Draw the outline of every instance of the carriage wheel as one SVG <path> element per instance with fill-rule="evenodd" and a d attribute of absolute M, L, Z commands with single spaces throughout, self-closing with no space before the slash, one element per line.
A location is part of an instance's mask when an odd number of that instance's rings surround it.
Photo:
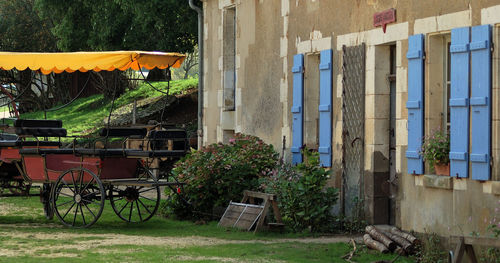
<path fill-rule="evenodd" d="M 127 222 L 144 222 L 150 219 L 156 212 L 159 206 L 161 194 L 159 186 L 143 186 L 131 184 L 129 185 L 118 185 L 120 186 L 111 185 L 109 189 L 109 197 L 112 208 L 118 217 Z M 139 179 L 146 179 L 150 181 L 157 182 L 156 178 L 148 168 L 139 168 L 142 170 L 140 173 Z"/>
<path fill-rule="evenodd" d="M 105 191 L 102 182 L 94 173 L 87 169 L 83 168 L 72 168 L 60 175 L 55 184 L 52 193 L 51 199 L 53 210 L 58 218 L 64 225 L 79 228 L 89 227 L 95 223 L 101 215 L 104 207 L 105 197 Z"/>
<path fill-rule="evenodd" d="M 31 183 L 25 182 L 25 181 L 21 179 L 22 180 L 15 180 L 10 182 L 9 186 L 9 190 L 11 193 L 12 194 L 18 196 L 23 196 L 28 195 L 31 187 Z"/>

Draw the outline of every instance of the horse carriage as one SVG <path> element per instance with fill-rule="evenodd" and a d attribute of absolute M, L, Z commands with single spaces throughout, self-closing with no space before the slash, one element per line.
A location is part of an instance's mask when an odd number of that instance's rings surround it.
<path fill-rule="evenodd" d="M 14 129 L 16 133 L 0 133 L 0 181 L 11 189 L 28 192 L 31 184 L 40 184 L 40 199 L 43 204 L 45 214 L 49 219 L 55 215 L 64 225 L 72 227 L 89 227 L 97 221 L 102 213 L 106 198 L 118 217 L 126 222 L 143 222 L 149 220 L 156 212 L 160 204 L 161 186 L 169 187 L 178 194 L 183 183 L 160 176 L 151 165 L 157 159 L 184 156 L 189 148 L 186 132 L 181 129 L 165 129 L 161 126 L 151 130 L 139 127 L 131 128 L 113 128 L 108 126 L 99 131 L 98 135 L 88 147 L 78 147 L 77 137 L 68 136 L 60 120 L 35 120 L 15 119 L 11 125 L 4 124 L 0 127 Z M 173 53 L 143 52 L 121 52 L 40 53 L 12 53 L 0 52 L 0 69 L 26 69 L 39 70 L 45 74 L 52 72 L 73 71 L 128 69 L 180 67 L 185 55 Z M 64 141 L 72 141 L 69 147 L 62 147 Z M 111 148 L 109 141 L 113 141 L 115 146 Z M 118 141 L 122 147 L 116 147 Z"/>

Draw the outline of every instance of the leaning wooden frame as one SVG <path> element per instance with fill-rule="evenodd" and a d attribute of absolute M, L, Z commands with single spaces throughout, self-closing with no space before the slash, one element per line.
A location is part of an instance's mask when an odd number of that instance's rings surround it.
<path fill-rule="evenodd" d="M 76 137 L 67 136 L 66 129 L 62 128 L 62 122 L 57 120 L 25 120 L 19 119 L 14 121 L 15 134 L 3 134 L 0 138 L 0 166 L 4 172 L 0 174 L 1 181 L 10 181 L 42 184 L 40 195 L 46 217 L 51 218 L 55 215 L 64 225 L 72 227 L 90 227 L 100 218 L 107 198 L 117 216 L 126 222 L 143 222 L 149 220 L 156 212 L 159 206 L 161 194 L 160 186 L 170 187 L 174 193 L 178 193 L 184 183 L 167 179 L 159 179 L 148 161 L 160 158 L 177 157 L 185 155 L 188 150 L 187 137 L 177 130 L 153 130 L 149 132 L 144 128 L 104 128 L 99 133 L 100 139 L 107 142 L 110 137 L 122 138 L 121 147 L 117 148 L 100 147 L 94 142 L 90 148 L 77 148 Z M 174 53 L 142 52 L 120 52 L 38 53 L 16 53 L 0 52 L 0 69 L 9 69 L 16 68 L 22 70 L 27 68 L 39 70 L 45 74 L 52 72 L 72 71 L 128 69 L 179 67 L 185 55 Z M 61 148 L 61 138 L 72 137 L 74 141 L 71 148 Z M 141 141 L 139 148 L 129 148 L 127 142 L 132 139 Z M 11 58 L 15 63 L 6 58 Z"/>

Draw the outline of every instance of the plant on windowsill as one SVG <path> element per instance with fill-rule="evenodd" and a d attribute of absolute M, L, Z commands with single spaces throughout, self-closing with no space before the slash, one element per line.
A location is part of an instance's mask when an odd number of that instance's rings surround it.
<path fill-rule="evenodd" d="M 450 138 L 448 133 L 445 133 L 439 130 L 432 133 L 429 137 L 425 138 L 422 148 L 421 154 L 425 161 L 429 163 L 432 168 L 433 165 L 434 170 L 437 175 L 449 175 L 450 171 L 449 161 L 450 143 Z"/>

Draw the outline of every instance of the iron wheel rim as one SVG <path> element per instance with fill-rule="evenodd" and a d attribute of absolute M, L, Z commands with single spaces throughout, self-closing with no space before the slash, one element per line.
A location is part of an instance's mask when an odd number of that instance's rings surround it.
<path fill-rule="evenodd" d="M 118 186 L 110 185 L 108 195 L 112 207 L 116 215 L 125 222 L 134 223 L 138 223 L 147 221 L 155 215 L 159 207 L 160 203 L 161 194 L 159 186 L 151 186 L 150 187 L 129 185 Z M 156 178 L 149 169 L 143 168 L 144 169 L 138 179 L 151 179 L 155 182 L 157 182 Z"/>
<path fill-rule="evenodd" d="M 54 186 L 52 194 L 51 201 L 54 213 L 65 226 L 76 228 L 86 228 L 91 226 L 98 220 L 102 213 L 104 207 L 105 197 L 105 191 L 102 182 L 94 173 L 87 169 L 83 168 L 72 168 L 60 175 Z"/>

